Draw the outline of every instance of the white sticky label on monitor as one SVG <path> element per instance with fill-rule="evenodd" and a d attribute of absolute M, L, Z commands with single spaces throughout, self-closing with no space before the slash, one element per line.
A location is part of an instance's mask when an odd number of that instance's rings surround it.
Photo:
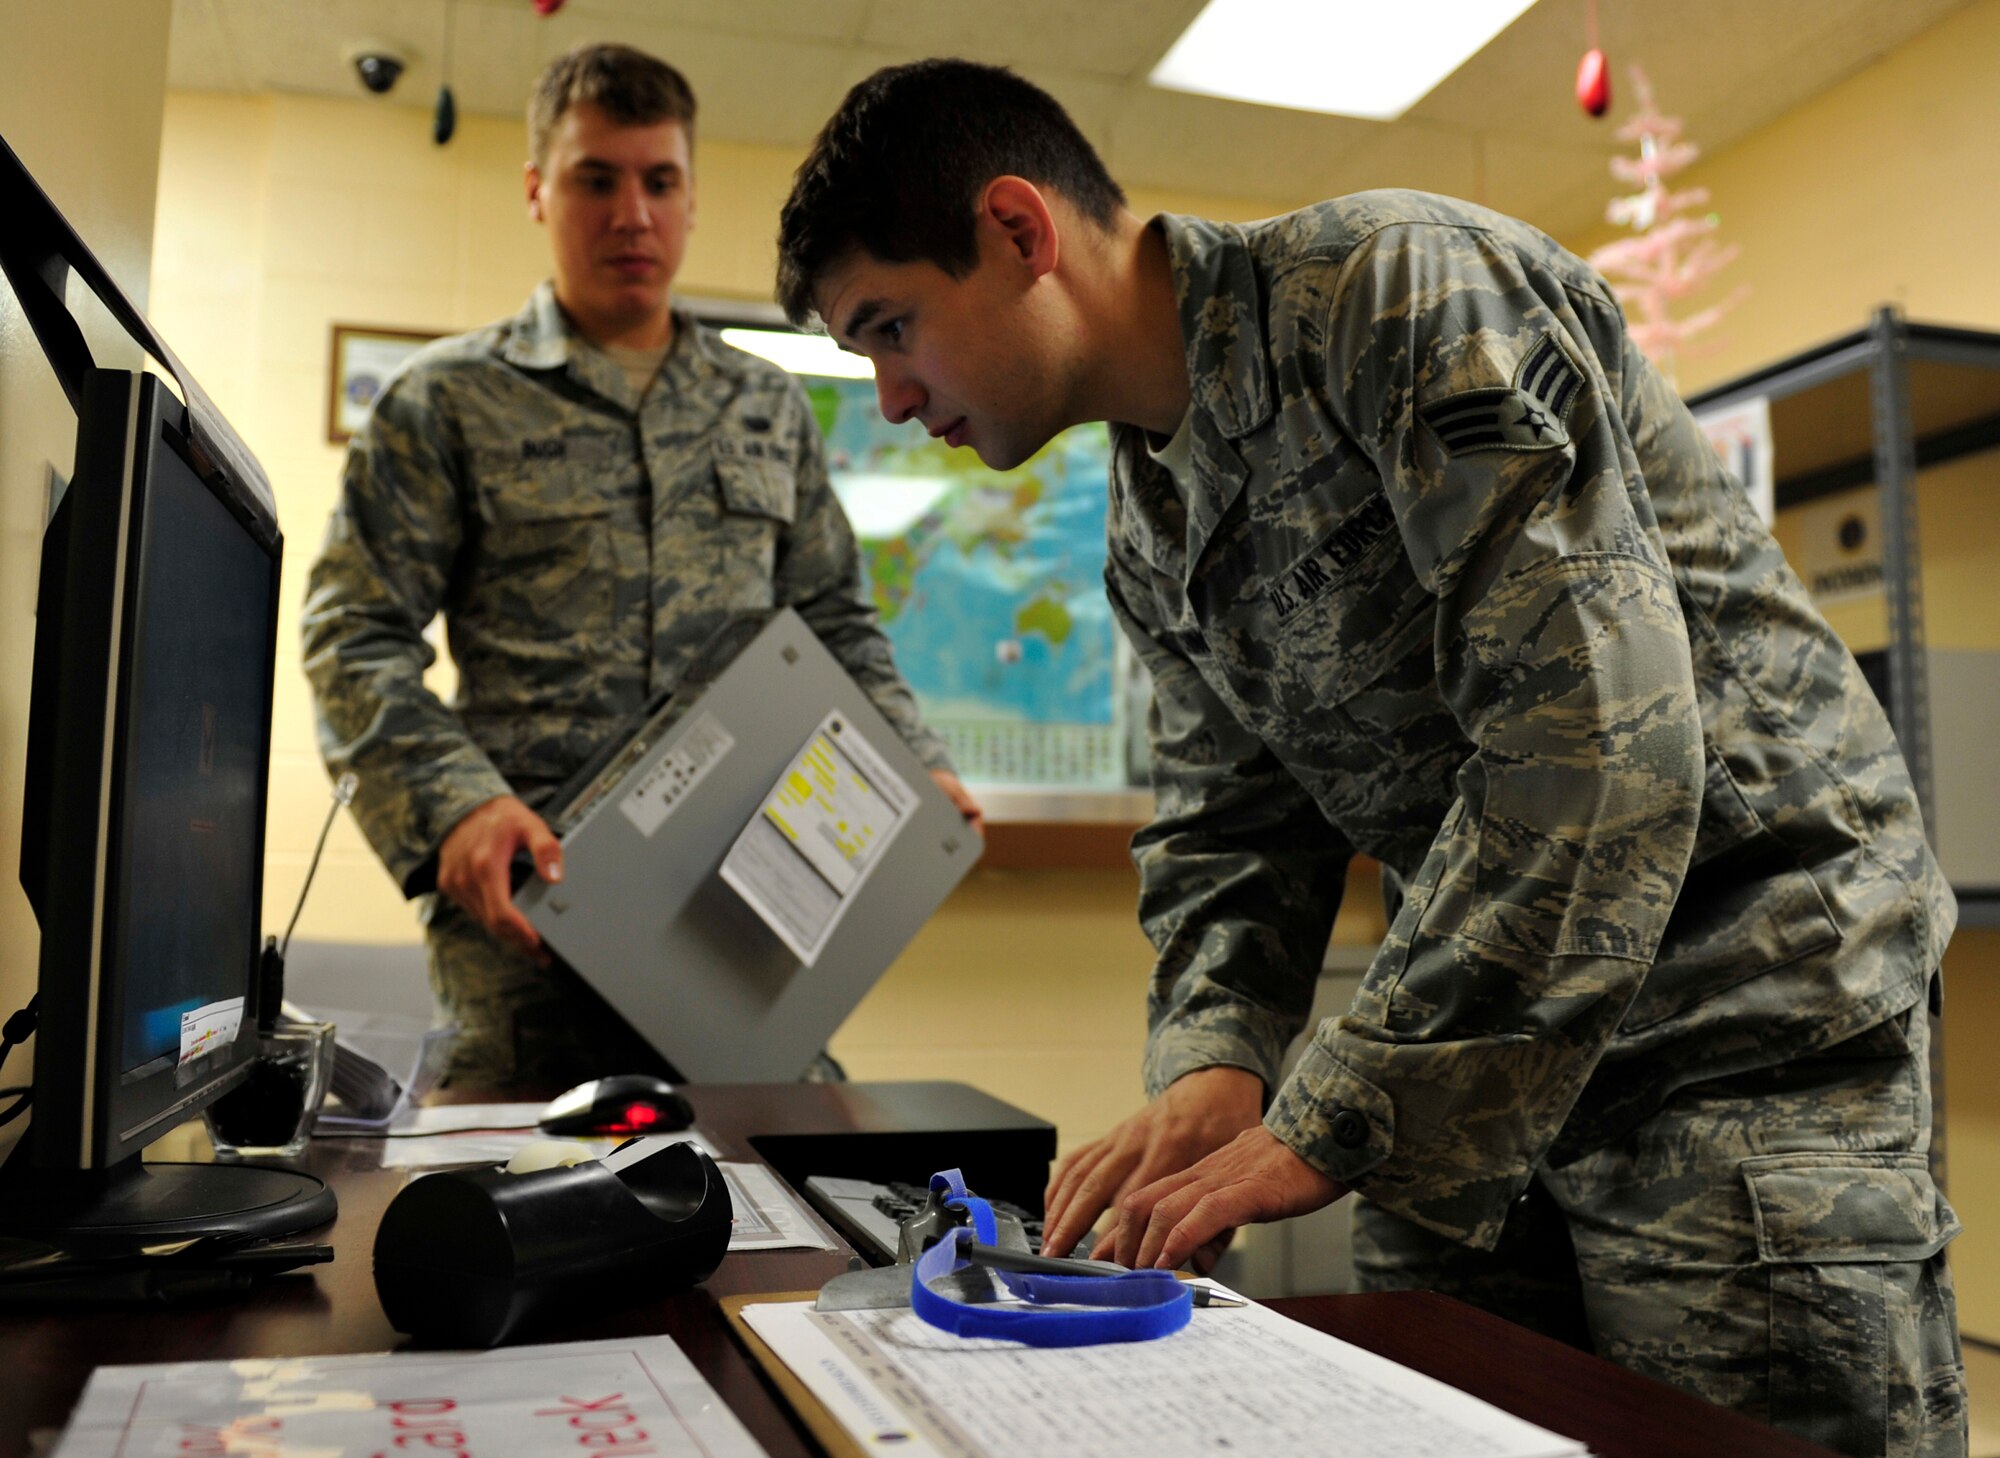
<path fill-rule="evenodd" d="M 916 793 L 887 764 L 846 717 L 835 711 L 821 722 L 735 843 L 720 869 L 723 877 L 803 962 L 811 966 L 845 911 L 918 805 Z"/>
<path fill-rule="evenodd" d="M 235 1038 L 243 1019 L 246 998 L 236 997 L 194 1008 L 182 1014 L 180 1032 L 178 1065 L 182 1065 L 229 1044 Z"/>
<path fill-rule="evenodd" d="M 658 762 L 619 803 L 620 811 L 647 837 L 652 838 L 693 789 L 735 744 L 735 740 L 709 712 L 701 712 L 691 721 L 676 747 Z"/>

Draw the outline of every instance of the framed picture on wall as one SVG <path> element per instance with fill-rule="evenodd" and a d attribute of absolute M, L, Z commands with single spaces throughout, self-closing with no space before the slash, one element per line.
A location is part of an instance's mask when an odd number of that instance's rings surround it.
<path fill-rule="evenodd" d="M 327 424 L 327 439 L 334 444 L 344 444 L 362 424 L 384 384 L 411 354 L 427 342 L 442 336 L 438 332 L 337 324 L 332 325 Z"/>

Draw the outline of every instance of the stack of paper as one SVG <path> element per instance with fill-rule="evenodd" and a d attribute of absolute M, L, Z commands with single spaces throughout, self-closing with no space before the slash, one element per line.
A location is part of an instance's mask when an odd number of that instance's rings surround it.
<path fill-rule="evenodd" d="M 919 1458 L 1209 1458 L 1219 1453 L 1291 1458 L 1349 1454 L 1378 1458 L 1582 1458 L 1587 1448 L 1398 1364 L 1256 1306 L 1198 1309 L 1187 1328 L 1155 1341 L 1041 1350 L 1009 1342 L 958 1338 L 927 1325 L 907 1309 L 821 1312 L 804 1303 L 748 1304 L 741 1316 L 867 1454 Z"/>

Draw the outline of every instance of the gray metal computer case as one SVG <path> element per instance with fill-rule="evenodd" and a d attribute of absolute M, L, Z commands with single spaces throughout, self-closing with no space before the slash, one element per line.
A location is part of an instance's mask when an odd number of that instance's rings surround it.
<path fill-rule="evenodd" d="M 703 1083 L 784 1080 L 797 1077 L 979 856 L 983 842 L 798 614 L 784 609 L 760 627 L 749 623 L 709 650 L 669 699 L 605 762 L 566 786 L 546 815 L 564 845 L 565 875 L 559 886 L 530 879 L 516 902 L 547 943 L 689 1079 Z M 721 875 L 723 862 L 792 764 L 832 713 L 913 793 L 913 802 L 807 965 Z"/>

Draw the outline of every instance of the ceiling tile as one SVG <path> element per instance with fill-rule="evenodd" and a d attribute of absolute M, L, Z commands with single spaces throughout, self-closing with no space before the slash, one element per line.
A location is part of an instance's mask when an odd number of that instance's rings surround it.
<path fill-rule="evenodd" d="M 1054 96 L 1092 145 L 1104 150 L 1115 118 L 1129 90 L 1128 84 L 1059 67 L 1021 68 L 1020 75 Z M 811 138 L 851 88 L 883 68 L 929 58 L 931 53 L 918 48 L 856 47 L 843 55 L 832 99 L 802 141 Z"/>
<path fill-rule="evenodd" d="M 977 0 L 877 0 L 860 39 L 869 46 L 911 55 L 950 55 L 1026 69 L 1058 69 L 1126 79 L 1145 76 L 1200 9 L 1204 0 L 1096 0 L 1084 5 L 1071 0 L 1013 0 L 1003 5 Z"/>
<path fill-rule="evenodd" d="M 1294 204 L 1323 196 L 1339 162 L 1374 140 L 1381 124 L 1347 118 L 1308 114 L 1168 91 L 1141 83 L 1132 83 L 1111 125 L 1105 157 L 1114 174 L 1127 183 L 1268 198 L 1280 204 Z"/>
<path fill-rule="evenodd" d="M 754 35 L 779 36 L 846 43 L 859 39 L 870 12 L 870 0 L 570 0 L 552 21 L 574 20 L 596 29 L 617 29 L 629 22 Z M 504 0 L 524 7 L 528 0 Z"/>
<path fill-rule="evenodd" d="M 686 70 L 701 99 L 703 137 L 803 149 L 850 85 L 882 64 L 951 53 L 1013 66 L 1057 95 L 1129 187 L 1268 201 L 1272 210 L 1371 185 L 1403 185 L 1479 196 L 1557 233 L 1594 224 L 1613 188 L 1605 164 L 1632 104 L 1626 68 L 1635 61 L 1649 68 L 1663 110 L 1685 118 L 1689 138 L 1712 154 L 1862 69 L 1972 0 L 1678 0 L 1672 5 L 1604 5 L 1602 42 L 1614 66 L 1615 112 L 1600 122 L 1583 118 L 1572 97 L 1574 67 L 1585 45 L 1582 6 L 1566 0 L 1538 3 L 1396 124 L 1369 123 L 1152 89 L 1143 78 L 1201 7 L 1202 0 L 1016 0 L 1010 7 L 964 0 L 572 0 L 552 18 L 537 18 L 527 0 L 449 0 L 456 10 L 451 76 L 460 111 L 518 116 L 534 78 L 548 58 L 586 40 L 619 39 L 663 55 Z M 343 49 L 362 40 L 391 44 L 410 62 L 389 103 L 427 107 L 439 83 L 447 0 L 174 0 L 168 79 L 175 88 L 363 96 Z"/>
<path fill-rule="evenodd" d="M 633 22 L 618 27 L 617 38 L 668 60 L 685 73 L 700 102 L 698 133 L 705 138 L 790 147 L 802 146 L 818 129 L 838 101 L 847 47 L 830 42 L 781 36 L 755 36 L 687 27 Z"/>
<path fill-rule="evenodd" d="M 224 26 L 212 0 L 175 0 L 171 14 L 167 68 L 176 88 L 190 90 L 232 92 L 246 89 Z"/>

